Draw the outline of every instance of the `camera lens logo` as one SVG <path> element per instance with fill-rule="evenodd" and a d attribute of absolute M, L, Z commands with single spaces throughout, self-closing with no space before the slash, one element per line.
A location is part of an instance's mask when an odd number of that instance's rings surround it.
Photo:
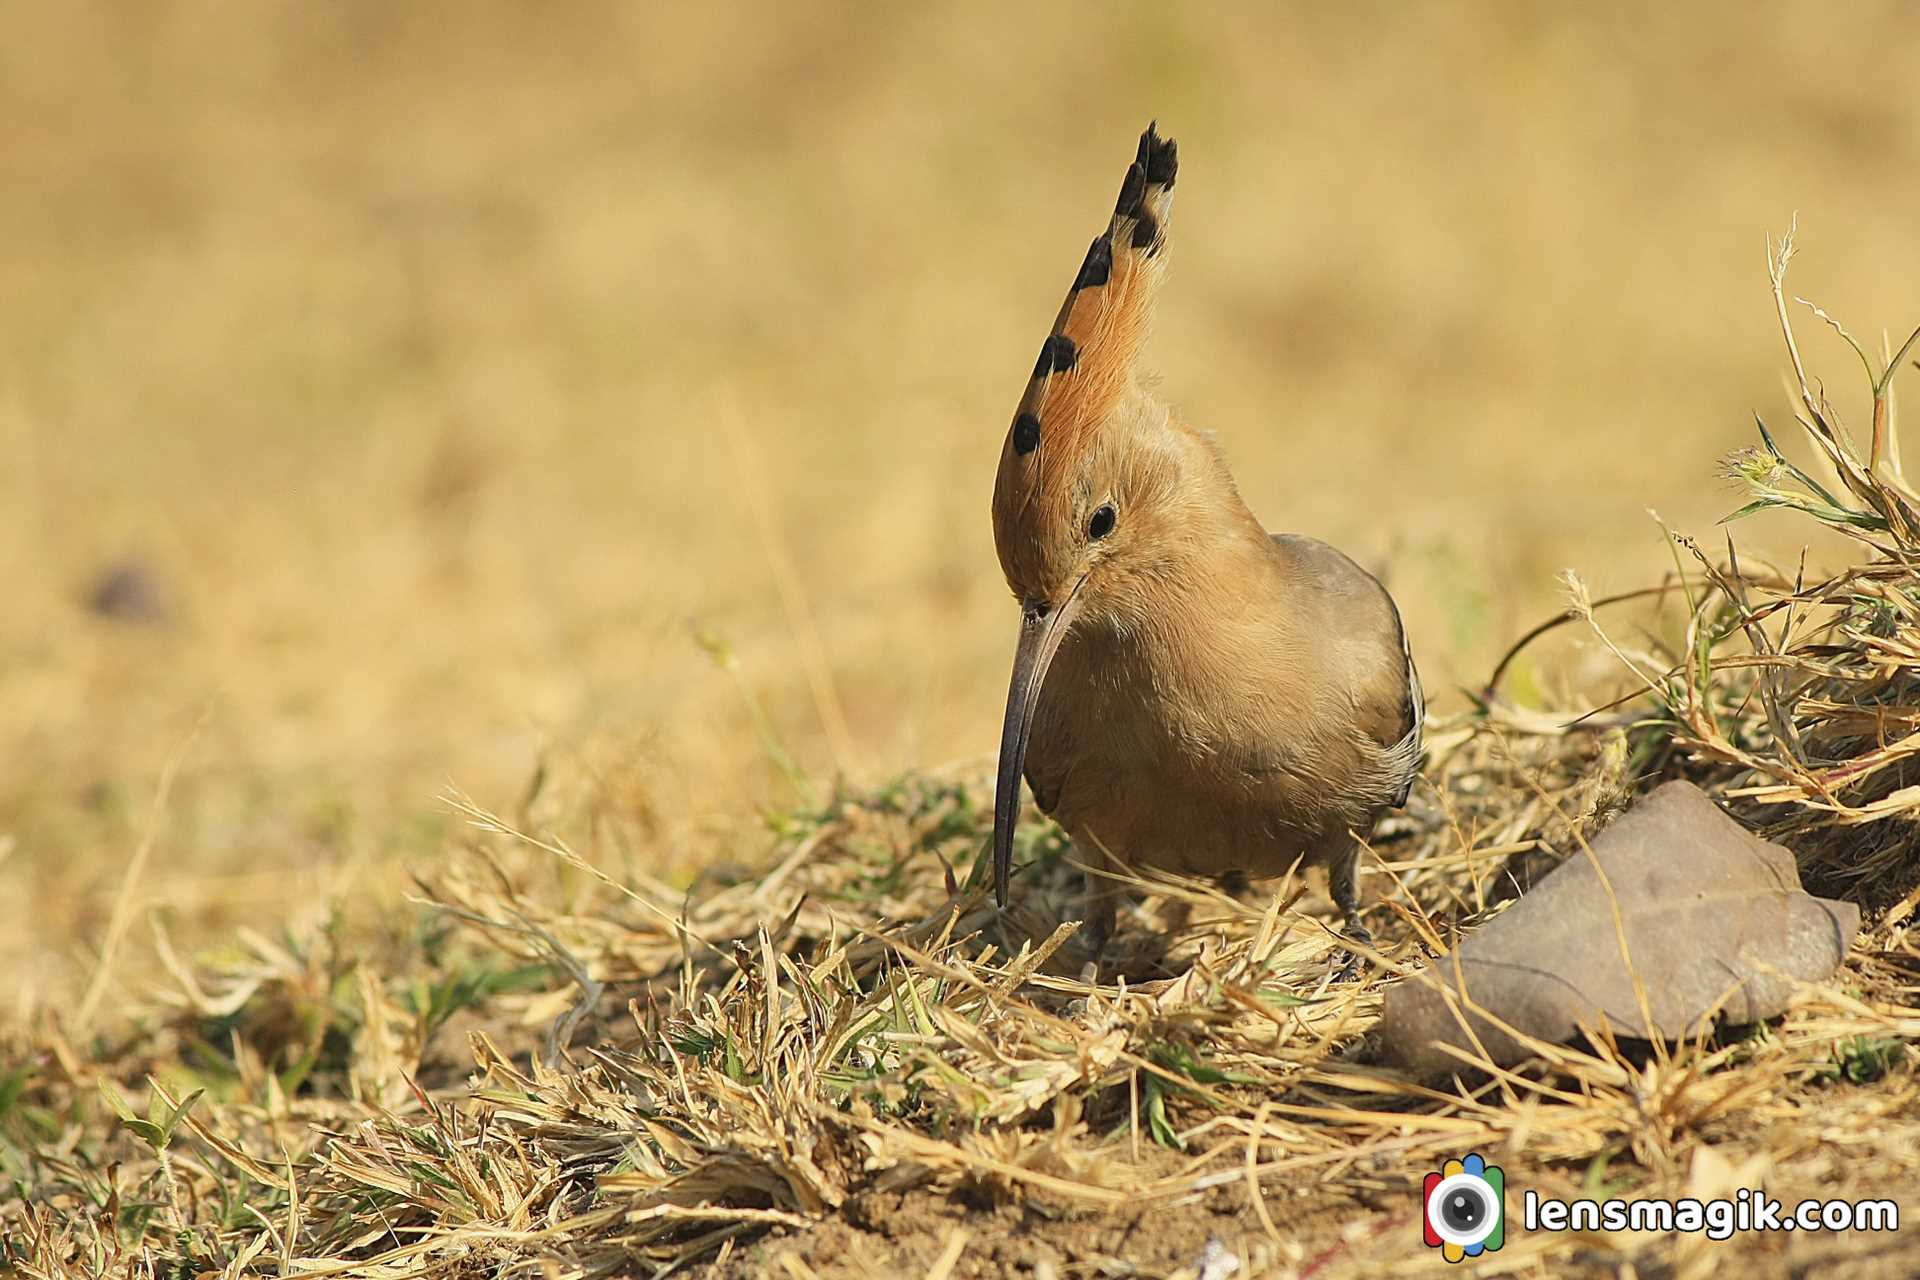
<path fill-rule="evenodd" d="M 1479 1154 L 1447 1161 L 1440 1172 L 1426 1173 L 1423 1184 L 1423 1240 L 1428 1246 L 1440 1248 L 1446 1261 L 1453 1262 L 1503 1248 L 1504 1241 L 1504 1175 L 1500 1167 L 1487 1165 Z"/>

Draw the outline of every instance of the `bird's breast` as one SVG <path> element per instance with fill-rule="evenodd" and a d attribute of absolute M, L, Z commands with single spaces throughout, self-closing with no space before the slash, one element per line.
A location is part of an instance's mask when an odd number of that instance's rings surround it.
<path fill-rule="evenodd" d="M 1333 829 L 1350 825 L 1368 816 L 1344 801 L 1343 782 L 1360 762 L 1343 757 L 1343 737 L 1315 729 L 1317 692 L 1303 686 L 1294 692 L 1259 665 L 1214 664 L 1207 678 L 1193 679 L 1194 662 L 1083 634 L 1064 642 L 1042 690 L 1027 758 L 1027 777 L 1041 806 L 1077 839 L 1091 840 L 1134 863 L 1197 874 L 1239 870 L 1255 874 L 1276 874 Z"/>

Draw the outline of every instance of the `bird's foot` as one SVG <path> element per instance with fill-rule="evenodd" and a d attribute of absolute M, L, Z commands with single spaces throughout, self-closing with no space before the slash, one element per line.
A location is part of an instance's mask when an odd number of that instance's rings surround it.
<path fill-rule="evenodd" d="M 1100 990 L 1101 961 L 1099 955 L 1089 955 L 1079 972 L 1079 981 L 1090 990 L 1086 994 L 1072 999 L 1065 1006 L 1065 1015 L 1069 1020 L 1078 1021 L 1087 1017 Z"/>
<path fill-rule="evenodd" d="M 1350 946 L 1341 951 L 1344 958 L 1334 973 L 1332 979 L 1336 984 L 1359 981 L 1361 968 L 1367 958 Z M 1359 947 L 1372 948 L 1374 944 L 1373 934 L 1361 924 L 1357 915 L 1350 915 L 1345 922 L 1345 934 L 1349 941 Z"/>

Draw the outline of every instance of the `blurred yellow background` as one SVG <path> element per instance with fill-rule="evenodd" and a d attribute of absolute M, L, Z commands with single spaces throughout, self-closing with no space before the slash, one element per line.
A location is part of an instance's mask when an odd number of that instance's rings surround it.
<path fill-rule="evenodd" d="M 1510 638 L 1558 605 L 1557 570 L 1576 565 L 1599 592 L 1650 582 L 1672 563 L 1645 509 L 1704 536 L 1739 500 L 1712 472 L 1716 457 L 1751 440 L 1750 410 L 1787 424 L 1762 244 L 1798 210 L 1804 251 L 1792 284 L 1868 334 L 1914 322 L 1920 49 L 1902 5 L 703 6 L 325 3 L 72 3 L 10 7 L 0 63 L 0 885 L 13 912 L 0 952 L 24 1007 L 87 971 L 169 754 L 181 772 L 135 898 L 190 931 L 315 916 L 331 896 L 387 894 L 454 829 L 435 797 L 448 782 L 511 808 L 541 759 L 588 813 L 619 817 L 630 861 L 671 878 L 720 853 L 753 857 L 756 808 L 790 800 L 741 688 L 804 770 L 871 781 L 992 751 L 1016 621 L 993 552 L 986 509 L 1000 440 L 1043 333 L 1150 117 L 1182 145 L 1172 270 L 1151 359 L 1177 409 L 1220 435 L 1248 501 L 1270 526 L 1322 535 L 1381 572 L 1402 603 L 1437 711 L 1455 710 Z M 87 596 L 119 566 L 168 614 L 158 625 L 97 615 Z M 1809 320 L 1809 352 L 1851 393 L 1852 359 Z M 1742 533 L 1791 552 L 1798 527 Z"/>

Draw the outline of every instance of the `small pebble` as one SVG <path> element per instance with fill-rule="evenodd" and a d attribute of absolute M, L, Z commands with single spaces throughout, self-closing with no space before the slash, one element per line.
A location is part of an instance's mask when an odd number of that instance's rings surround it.
<path fill-rule="evenodd" d="M 169 614 L 165 595 L 154 572 L 136 559 L 110 564 L 97 575 L 86 596 L 87 608 L 96 615 L 125 622 L 149 624 L 165 621 Z"/>

